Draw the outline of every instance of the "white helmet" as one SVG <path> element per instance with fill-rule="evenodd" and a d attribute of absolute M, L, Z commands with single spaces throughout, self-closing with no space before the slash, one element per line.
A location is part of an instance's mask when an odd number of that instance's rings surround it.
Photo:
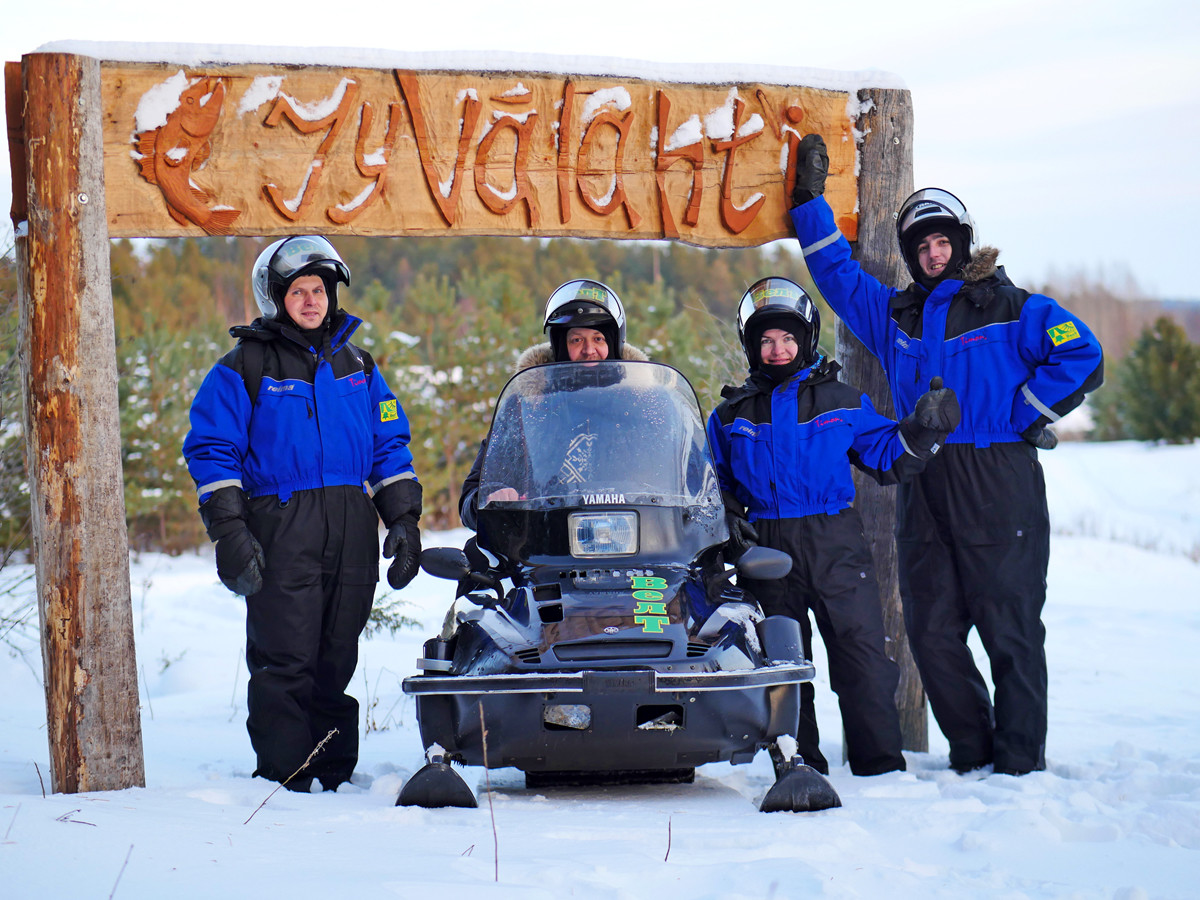
<path fill-rule="evenodd" d="M 955 195 L 941 188 L 925 188 L 915 192 L 906 199 L 900 209 L 896 222 L 898 242 L 907 265 L 914 278 L 920 279 L 922 274 L 916 256 L 916 246 L 920 239 L 937 230 L 941 230 L 949 237 L 961 235 L 961 264 L 971 260 L 978 248 L 975 225 L 964 204 Z"/>
<path fill-rule="evenodd" d="M 264 318 L 269 320 L 279 318 L 283 309 L 283 297 L 288 287 L 295 279 L 304 275 L 319 275 L 325 282 L 330 304 L 329 313 L 333 313 L 337 307 L 336 286 L 338 282 L 350 285 L 350 271 L 330 242 L 322 236 L 298 235 L 276 241 L 263 250 L 255 262 L 252 274 L 252 287 L 255 300 Z"/>

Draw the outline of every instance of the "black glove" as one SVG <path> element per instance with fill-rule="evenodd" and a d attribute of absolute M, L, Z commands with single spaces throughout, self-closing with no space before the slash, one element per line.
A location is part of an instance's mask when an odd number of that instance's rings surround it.
<path fill-rule="evenodd" d="M 217 541 L 215 550 L 218 575 L 222 583 L 235 594 L 250 596 L 259 592 L 263 585 L 262 573 L 265 568 L 265 557 L 262 547 L 244 523 L 241 527 Z"/>
<path fill-rule="evenodd" d="M 750 547 L 758 545 L 759 536 L 756 530 L 747 519 L 736 513 L 728 512 L 726 518 L 730 537 L 728 546 L 730 551 L 728 558 L 732 560 L 739 559 Z"/>
<path fill-rule="evenodd" d="M 383 521 L 389 529 L 383 545 L 383 557 L 395 559 L 387 573 L 388 582 L 395 589 L 399 590 L 410 583 L 418 571 L 421 552 L 421 541 L 418 523 L 422 508 L 422 486 L 413 478 L 401 478 L 387 484 L 375 493 L 373 501 Z"/>
<path fill-rule="evenodd" d="M 1033 424 L 1023 431 L 1021 436 L 1024 440 L 1040 450 L 1052 450 L 1057 446 L 1058 438 L 1055 432 L 1043 425 Z"/>
<path fill-rule="evenodd" d="M 919 398 L 913 412 L 899 423 L 901 433 L 910 452 L 922 459 L 928 459 L 938 451 L 948 435 L 961 422 L 961 409 L 955 392 L 951 389 L 942 387 L 942 379 L 936 376 L 931 382 L 929 391 Z"/>
<path fill-rule="evenodd" d="M 383 546 L 383 557 L 396 559 L 388 568 L 387 579 L 392 588 L 399 590 L 407 586 L 417 574 L 421 553 L 421 539 L 416 517 L 411 515 L 406 515 L 390 527 Z"/>
<path fill-rule="evenodd" d="M 829 164 L 826 146 L 820 134 L 808 134 L 803 137 L 798 146 L 796 168 L 796 179 L 792 193 L 792 206 L 799 206 L 824 193 Z"/>
<path fill-rule="evenodd" d="M 218 575 L 222 583 L 234 593 L 248 597 L 262 589 L 263 582 L 262 573 L 265 568 L 265 556 L 261 545 L 248 528 L 245 496 L 241 488 L 230 486 L 215 491 L 199 509 L 210 540 L 217 542 L 215 552 Z"/>

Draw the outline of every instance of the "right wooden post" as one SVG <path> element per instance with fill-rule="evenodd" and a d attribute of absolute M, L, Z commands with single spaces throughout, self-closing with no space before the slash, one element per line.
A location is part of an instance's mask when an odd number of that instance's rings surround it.
<path fill-rule="evenodd" d="M 903 90 L 871 89 L 858 92 L 862 111 L 855 125 L 864 136 L 860 151 L 858 232 L 853 253 L 866 272 L 888 285 L 903 286 L 911 280 L 903 262 L 895 234 L 895 217 L 901 204 L 913 191 L 912 158 L 913 117 L 910 93 Z M 925 694 L 906 636 L 897 578 L 897 554 L 894 536 L 895 514 L 895 487 L 882 487 L 856 471 L 856 507 L 862 516 L 875 563 L 890 653 L 901 669 L 897 696 L 904 750 L 928 752 L 928 728 Z M 880 364 L 839 320 L 837 327 L 837 357 L 844 369 L 844 380 L 868 394 L 881 413 L 895 417 L 889 386 Z"/>

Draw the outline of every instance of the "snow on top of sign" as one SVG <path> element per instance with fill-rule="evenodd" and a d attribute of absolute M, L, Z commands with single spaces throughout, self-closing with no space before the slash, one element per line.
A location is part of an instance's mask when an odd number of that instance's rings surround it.
<path fill-rule="evenodd" d="M 254 64 L 456 71 L 550 73 L 602 76 L 634 77 L 651 81 L 703 84 L 723 84 L 738 82 L 791 85 L 852 92 L 860 88 L 906 89 L 900 76 L 875 69 L 848 71 L 742 63 L 670 63 L 602 57 L 472 51 L 443 51 L 409 52 L 379 49 L 348 48 L 280 47 L 248 45 L 58 41 L 42 45 L 37 52 L 73 54 L 109 61 L 157 63 L 195 67 L 226 64 Z"/>

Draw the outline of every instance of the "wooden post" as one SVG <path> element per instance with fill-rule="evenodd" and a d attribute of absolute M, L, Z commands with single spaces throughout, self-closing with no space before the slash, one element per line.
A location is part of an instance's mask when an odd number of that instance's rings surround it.
<path fill-rule="evenodd" d="M 53 789 L 57 792 L 112 790 L 145 785 L 120 450 L 116 361 L 103 165 L 100 63 L 96 60 L 65 54 L 31 54 L 23 57 L 28 229 L 17 223 L 26 437 Z"/>
<path fill-rule="evenodd" d="M 909 92 L 899 90 L 863 90 L 858 94 L 863 109 L 856 126 L 864 135 L 860 160 L 858 233 L 853 255 L 868 273 L 888 285 L 902 285 L 910 280 L 895 237 L 895 216 L 902 202 L 913 191 L 912 166 L 913 115 Z M 920 752 L 928 751 L 928 730 L 925 695 L 906 637 L 897 580 L 897 556 L 894 536 L 895 514 L 895 487 L 884 488 L 856 471 L 856 507 L 862 515 L 874 558 L 891 653 L 901 669 L 897 695 L 904 749 Z M 879 363 L 839 320 L 837 331 L 837 357 L 843 366 L 845 380 L 868 394 L 880 412 L 895 417 L 889 386 Z"/>

